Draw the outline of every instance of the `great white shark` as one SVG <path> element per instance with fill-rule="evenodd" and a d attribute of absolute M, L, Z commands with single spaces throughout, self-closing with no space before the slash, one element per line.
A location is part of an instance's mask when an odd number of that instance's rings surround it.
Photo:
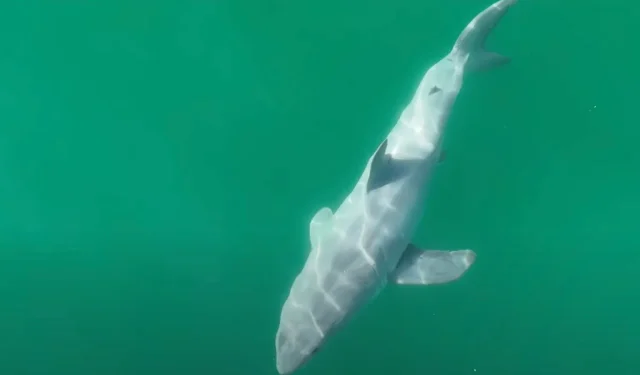
<path fill-rule="evenodd" d="M 493 68 L 507 63 L 510 58 L 484 50 L 484 44 L 489 34 L 517 0 L 501 0 L 494 3 L 476 16 L 462 31 L 450 52 L 426 71 L 413 97 L 390 132 L 370 158 L 355 187 L 335 212 L 327 207 L 321 208 L 311 219 L 309 231 L 311 250 L 302 269 L 295 279 L 281 311 L 280 321 L 275 341 L 277 370 L 282 375 L 294 372 L 307 362 L 336 330 L 344 325 L 353 313 L 375 297 L 388 283 L 422 285 L 447 283 L 460 278 L 475 261 L 476 253 L 469 249 L 452 251 L 423 249 L 410 242 L 423 214 L 428 185 L 435 167 L 441 157 L 442 139 L 449 115 L 462 85 L 465 72 Z"/>

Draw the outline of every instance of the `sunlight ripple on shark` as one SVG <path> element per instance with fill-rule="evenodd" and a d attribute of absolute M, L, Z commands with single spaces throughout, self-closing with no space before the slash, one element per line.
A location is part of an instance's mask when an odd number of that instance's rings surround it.
<path fill-rule="evenodd" d="M 465 72 L 493 68 L 507 63 L 509 58 L 484 50 L 485 39 L 516 0 L 499 0 L 477 15 L 462 31 L 450 52 L 425 73 L 414 96 L 391 131 L 371 157 L 353 190 L 334 213 L 327 207 L 321 208 L 310 221 L 311 251 L 303 268 L 295 279 L 282 309 L 276 339 L 276 367 L 280 374 L 288 374 L 298 369 L 309 360 L 333 333 L 344 324 L 353 313 L 375 297 L 387 283 L 423 285 L 448 283 L 461 277 L 475 261 L 475 252 L 469 249 L 452 251 L 421 249 L 410 242 L 423 213 L 428 183 L 441 154 L 442 138 L 450 112 L 462 85 Z"/>

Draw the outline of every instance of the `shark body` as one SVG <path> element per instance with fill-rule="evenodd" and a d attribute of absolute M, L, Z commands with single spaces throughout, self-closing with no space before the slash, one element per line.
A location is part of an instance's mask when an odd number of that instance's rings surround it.
<path fill-rule="evenodd" d="M 452 251 L 438 250 L 423 250 L 410 242 L 423 214 L 423 209 L 430 179 L 441 154 L 441 144 L 448 117 L 462 85 L 465 71 L 492 68 L 509 62 L 507 57 L 485 51 L 484 43 L 488 35 L 516 0 L 499 0 L 477 15 L 462 31 L 450 52 L 425 73 L 411 101 L 404 110 L 396 124 L 369 160 L 355 187 L 335 212 L 327 207 L 321 208 L 310 221 L 311 251 L 302 269 L 294 281 L 281 311 L 280 322 L 276 337 L 276 368 L 283 375 L 294 372 L 308 361 L 337 329 L 343 326 L 354 313 L 377 295 L 388 283 L 421 285 L 440 284 L 457 280 L 474 262 L 477 254 L 469 249 Z"/>

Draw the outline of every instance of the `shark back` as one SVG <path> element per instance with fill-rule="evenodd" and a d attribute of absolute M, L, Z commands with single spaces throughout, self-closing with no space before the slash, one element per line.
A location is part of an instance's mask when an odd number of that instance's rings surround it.
<path fill-rule="evenodd" d="M 295 279 L 281 313 L 281 323 L 277 334 L 276 343 L 279 351 L 296 350 L 303 354 L 299 358 L 306 360 L 319 349 L 327 338 L 356 312 L 375 297 L 386 284 L 388 276 L 395 268 L 409 242 L 409 238 L 421 215 L 413 214 L 415 207 L 420 207 L 421 190 L 416 180 L 420 177 L 414 173 L 418 168 L 411 165 L 391 182 L 385 182 L 385 177 L 376 176 L 377 154 L 384 151 L 383 146 L 370 160 L 355 188 L 333 215 L 329 208 L 323 208 L 315 215 L 310 224 L 311 252 L 302 270 Z M 382 186 L 371 186 L 371 181 L 378 181 Z M 285 364 L 278 364 L 282 371 L 286 372 Z"/>
<path fill-rule="evenodd" d="M 423 214 L 428 182 L 434 167 L 441 157 L 442 135 L 454 102 L 462 85 L 465 70 L 494 67 L 506 63 L 508 58 L 484 51 L 484 42 L 488 35 L 515 0 L 499 0 L 482 12 L 465 28 L 449 53 L 425 73 L 414 96 L 391 131 L 371 157 L 353 190 L 334 213 L 326 207 L 319 210 L 310 222 L 311 250 L 302 270 L 295 279 L 281 311 L 279 328 L 276 334 L 276 364 L 279 374 L 289 374 L 303 365 L 320 349 L 326 340 L 358 310 L 369 301 L 391 280 L 398 284 L 416 284 L 425 285 L 449 282 L 460 277 L 475 260 L 475 253 L 469 249 L 453 251 L 423 250 L 409 243 Z"/>

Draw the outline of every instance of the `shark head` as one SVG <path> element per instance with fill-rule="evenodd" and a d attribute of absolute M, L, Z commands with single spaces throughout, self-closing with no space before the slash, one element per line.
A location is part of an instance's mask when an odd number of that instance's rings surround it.
<path fill-rule="evenodd" d="M 296 309 L 292 306 L 286 306 L 283 313 L 280 325 L 276 335 L 276 365 L 278 372 L 282 375 L 290 374 L 302 366 L 315 355 L 324 343 L 324 335 L 319 335 L 310 317 L 302 311 Z"/>

